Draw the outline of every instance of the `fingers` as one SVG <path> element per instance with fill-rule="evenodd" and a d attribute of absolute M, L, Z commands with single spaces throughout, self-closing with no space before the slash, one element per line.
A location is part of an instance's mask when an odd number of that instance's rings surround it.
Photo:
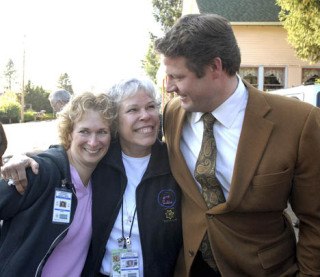
<path fill-rule="evenodd" d="M 11 177 L 11 173 L 14 171 L 12 167 L 9 166 L 8 168 L 7 164 L 6 164 L 2 167 L 1 168 L 1 174 L 4 179 L 10 179 Z"/>
<path fill-rule="evenodd" d="M 1 171 L 3 178 L 7 179 L 11 178 L 15 181 L 23 180 L 26 179 L 26 168 L 31 166 L 34 173 L 37 174 L 38 172 L 38 166 L 36 162 L 32 159 L 29 157 L 25 155 L 18 155 L 20 156 L 15 156 L 6 163 L 1 169 Z"/>
<path fill-rule="evenodd" d="M 2 167 L 2 171 L 1 171 L 3 178 L 8 179 L 12 179 L 15 181 L 20 179 L 18 177 L 19 175 L 18 171 L 20 170 L 21 172 L 21 168 L 22 164 L 20 164 L 14 160 L 12 159 Z M 24 170 L 24 167 L 23 168 Z"/>
<path fill-rule="evenodd" d="M 18 193 L 21 193 L 19 194 L 23 195 L 26 189 L 27 183 L 25 181 L 21 181 L 17 183 L 15 183 L 15 187 Z"/>
<path fill-rule="evenodd" d="M 27 186 L 27 182 L 26 169 L 27 167 L 31 167 L 32 171 L 36 174 L 38 174 L 39 169 L 39 165 L 34 160 L 29 157 L 24 155 L 20 155 L 12 158 L 1 168 L 1 173 L 4 179 L 9 179 L 13 181 L 12 183 L 14 184 L 17 190 L 20 194 L 23 194 Z"/>
<path fill-rule="evenodd" d="M 39 164 L 34 160 L 30 158 L 29 160 L 30 164 L 29 164 L 34 174 L 38 174 L 39 170 Z"/>

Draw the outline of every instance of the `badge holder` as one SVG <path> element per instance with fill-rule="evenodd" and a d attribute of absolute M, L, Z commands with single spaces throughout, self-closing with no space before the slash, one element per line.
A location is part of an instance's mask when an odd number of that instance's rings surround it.
<path fill-rule="evenodd" d="M 134 221 L 136 212 L 135 210 L 132 223 L 130 229 L 129 236 L 125 237 L 124 235 L 123 218 L 123 204 L 122 207 L 122 237 L 118 239 L 118 249 L 112 250 L 112 257 L 111 261 L 112 265 L 111 266 L 112 270 L 111 277 L 139 277 L 139 257 L 137 252 L 132 252 L 131 238 L 131 234 Z"/>
<path fill-rule="evenodd" d="M 52 222 L 54 223 L 63 224 L 69 224 L 70 222 L 71 214 L 72 198 L 72 194 L 71 190 L 65 189 L 58 189 L 58 187 L 55 191 Z"/>

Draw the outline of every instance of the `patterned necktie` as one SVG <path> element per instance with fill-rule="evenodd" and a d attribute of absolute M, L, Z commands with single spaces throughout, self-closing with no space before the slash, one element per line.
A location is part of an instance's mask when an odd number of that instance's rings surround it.
<path fill-rule="evenodd" d="M 196 179 L 202 187 L 202 194 L 208 208 L 209 209 L 218 204 L 225 202 L 225 198 L 220 184 L 215 175 L 216 157 L 217 150 L 215 141 L 213 133 L 213 126 L 215 119 L 211 113 L 205 113 L 202 117 L 204 123 L 204 127 L 202 144 L 199 155 L 196 165 L 194 174 Z M 200 248 L 201 253 L 204 260 L 208 263 L 210 267 L 217 271 L 217 267 L 212 254 L 210 244 L 207 233 L 206 233 L 202 241 Z"/>

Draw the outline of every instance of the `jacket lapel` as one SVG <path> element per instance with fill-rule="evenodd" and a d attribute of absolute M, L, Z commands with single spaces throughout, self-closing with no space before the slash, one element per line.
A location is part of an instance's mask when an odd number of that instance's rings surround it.
<path fill-rule="evenodd" d="M 185 120 L 186 120 L 187 112 L 178 104 L 176 108 L 179 110 L 175 112 L 174 123 L 173 127 L 174 133 L 172 130 L 171 135 L 175 137 L 170 139 L 173 143 L 172 148 L 168 143 L 168 147 L 170 159 L 170 165 L 175 178 L 184 192 L 189 197 L 203 209 L 207 209 L 206 205 L 201 194 L 200 193 L 191 173 L 190 172 L 182 153 L 180 149 L 180 141 L 182 134 L 183 125 Z"/>
<path fill-rule="evenodd" d="M 221 213 L 229 211 L 237 207 L 242 200 L 254 175 L 273 129 L 273 124 L 271 121 L 264 118 L 265 116 L 271 109 L 269 105 L 266 101 L 262 93 L 250 86 L 248 89 L 249 95 L 248 102 L 246 110 L 242 129 L 238 146 L 234 168 L 229 195 L 227 202 L 212 208 L 211 211 L 215 213 Z"/>
<path fill-rule="evenodd" d="M 245 84 L 248 88 L 249 95 L 242 129 L 238 146 L 231 185 L 229 195 L 227 201 L 212 208 L 207 212 L 216 214 L 227 212 L 237 207 L 242 200 L 254 175 L 273 129 L 273 123 L 264 117 L 271 109 L 262 93 L 246 83 Z M 168 149 L 169 151 L 171 166 L 175 175 L 174 176 L 184 192 L 189 197 L 203 209 L 207 209 L 204 201 L 187 166 L 183 156 L 180 150 L 180 140 L 182 132 L 183 124 L 186 119 L 186 111 L 177 105 L 178 112 L 175 112 L 174 128 L 174 138 L 170 138 L 174 145 Z"/>

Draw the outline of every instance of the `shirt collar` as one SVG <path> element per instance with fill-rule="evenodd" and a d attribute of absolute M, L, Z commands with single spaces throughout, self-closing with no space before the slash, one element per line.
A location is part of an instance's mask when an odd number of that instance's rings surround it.
<path fill-rule="evenodd" d="M 232 95 L 218 107 L 212 112 L 213 116 L 223 125 L 229 129 L 233 123 L 236 119 L 240 111 L 246 107 L 248 97 L 248 93 L 246 88 L 240 77 L 237 74 L 238 81 L 238 85 L 236 89 Z M 202 112 L 196 112 L 191 114 L 191 119 L 190 117 L 191 122 L 197 123 L 197 122 L 201 121 Z"/>

